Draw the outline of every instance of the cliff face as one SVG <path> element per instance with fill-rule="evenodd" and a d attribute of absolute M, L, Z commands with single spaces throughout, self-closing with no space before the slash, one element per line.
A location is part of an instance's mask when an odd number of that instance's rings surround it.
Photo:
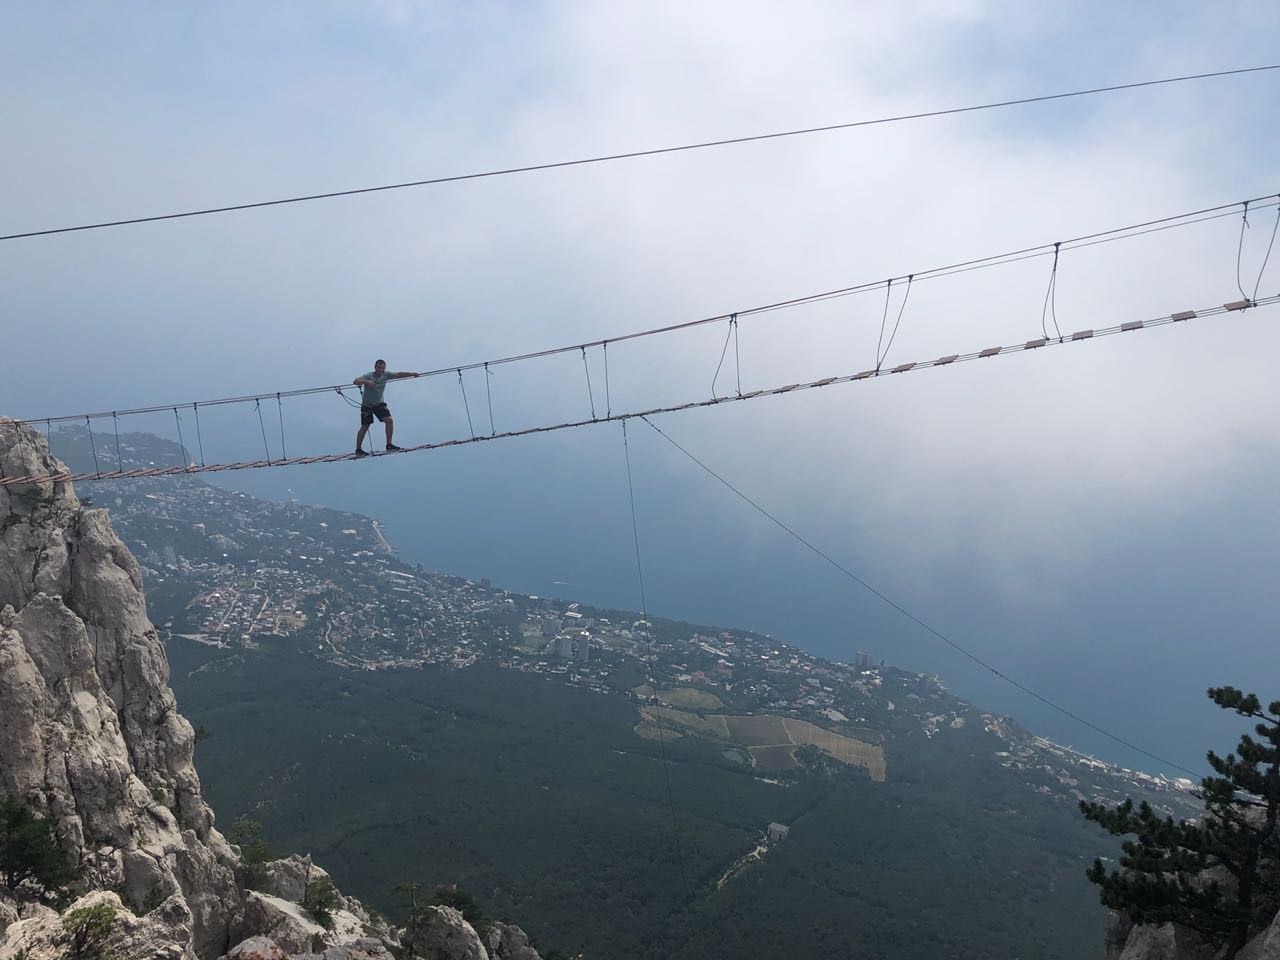
<path fill-rule="evenodd" d="M 176 710 L 163 646 L 147 616 L 138 565 L 111 528 L 106 511 L 83 509 L 69 483 L 43 483 L 0 487 L 0 794 L 18 797 L 54 821 L 64 846 L 77 856 L 89 885 L 120 891 L 126 905 L 134 907 L 178 894 L 190 914 L 191 948 L 202 959 L 223 953 L 239 918 L 240 900 L 234 877 L 235 854 L 215 829 L 192 761 L 194 732 Z M 5 477 L 63 471 L 39 433 L 0 418 L 0 469 Z"/>

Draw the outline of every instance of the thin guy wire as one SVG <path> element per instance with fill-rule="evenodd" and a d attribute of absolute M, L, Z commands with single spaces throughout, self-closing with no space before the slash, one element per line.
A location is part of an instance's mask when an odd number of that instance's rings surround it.
<path fill-rule="evenodd" d="M 476 436 L 472 422 L 465 386 L 461 369 L 458 369 L 457 374 L 464 402 L 469 432 L 474 439 Z"/>
<path fill-rule="evenodd" d="M 255 399 L 255 406 L 260 424 L 266 459 L 269 463 L 271 459 L 265 428 L 265 425 L 260 407 L 260 401 Z"/>
<path fill-rule="evenodd" d="M 588 388 L 591 413 L 593 420 L 597 419 L 589 367 L 584 346 L 581 349 L 582 360 Z"/>
<path fill-rule="evenodd" d="M 185 449 L 185 445 L 182 434 L 180 418 L 177 407 L 173 407 L 173 412 L 178 434 L 180 453 L 184 467 L 187 465 L 187 453 Z"/>
<path fill-rule="evenodd" d="M 491 430 L 490 436 L 496 435 L 496 428 L 494 424 L 493 409 L 490 384 L 490 379 L 493 375 L 489 368 L 487 362 L 484 366 L 486 393 Z"/>
<path fill-rule="evenodd" d="M 1063 250 L 1087 247 L 1232 216 L 1243 203 L 1258 204 L 1254 209 L 1280 208 L 1275 193 L 1263 197 L 1229 203 L 1077 237 L 1057 244 Z M 719 315 L 634 332 L 609 338 L 609 342 L 627 341 L 689 329 L 720 321 L 733 316 L 754 316 L 878 290 L 885 281 L 877 280 Z M 1053 251 L 1054 243 L 1035 246 L 915 272 L 909 275 L 919 280 L 936 279 L 976 270 L 986 269 L 1047 255 Z M 493 366 L 543 358 L 604 344 L 604 339 L 421 372 L 413 379 L 439 376 L 459 370 L 477 369 L 487 363 Z M 356 406 L 342 391 L 350 384 L 339 384 L 280 391 L 282 397 L 296 397 L 335 390 L 349 404 Z M 109 416 L 109 411 L 53 417 L 15 418 L 16 422 L 77 421 L 87 416 L 98 418 Z M 275 392 L 202 401 L 205 406 L 233 404 L 272 398 Z M 118 411 L 120 415 L 133 415 L 167 411 L 173 404 L 151 406 Z M 904 280 L 907 274 L 893 279 Z"/>
<path fill-rule="evenodd" d="M 687 876 L 678 820 L 675 808 L 660 709 L 659 689 L 654 667 L 655 659 L 652 641 L 651 630 L 647 630 L 648 670 L 655 708 L 653 715 L 658 728 L 660 748 L 675 846 L 685 897 L 686 916 L 692 924 L 689 902 L 691 897 Z M 630 510 L 641 603 L 642 616 L 648 621 L 647 605 L 635 507 L 635 499 L 627 430 L 627 422 L 625 418 L 621 421 L 623 437 Z"/>
<path fill-rule="evenodd" d="M 280 393 L 276 393 L 276 397 L 278 409 L 279 423 L 282 451 L 282 459 L 287 459 L 287 453 L 285 439 L 285 431 L 283 419 L 283 414 L 282 403 Z"/>
<path fill-rule="evenodd" d="M 115 443 L 117 452 L 118 466 L 119 471 L 123 471 L 123 466 L 119 435 L 118 418 L 113 413 L 113 420 L 115 435 Z"/>
<path fill-rule="evenodd" d="M 817 380 L 770 388 L 761 388 L 736 396 L 703 399 L 611 415 L 605 420 L 586 419 L 510 430 L 491 436 L 452 439 L 421 444 L 405 448 L 406 452 L 431 451 L 478 442 L 507 439 L 572 429 L 637 417 L 681 412 L 724 404 L 861 381 L 875 376 L 872 369 L 855 374 L 830 376 Z M 893 374 L 941 368 L 954 364 L 1030 352 L 1037 349 L 1142 330 L 1150 330 L 1198 317 L 1207 318 L 1280 303 L 1279 294 L 1258 299 L 1143 320 L 1126 322 L 1105 328 L 1080 331 L 1061 340 L 1038 340 L 899 365 L 889 372 Z M 0 486 L 22 483 L 94 479 L 121 479 L 141 476 L 158 477 L 180 473 L 213 472 L 288 465 L 331 463 L 353 459 L 353 453 L 339 453 L 298 457 L 278 462 L 249 461 L 214 464 L 203 467 L 141 469 L 103 475 L 64 473 L 0 479 Z M 13 421 L 28 425 L 32 421 Z"/>
<path fill-rule="evenodd" d="M 1280 205 L 1278 205 L 1276 221 L 1273 225 L 1273 229 L 1263 261 L 1254 287 L 1253 294 L 1249 299 L 1254 300 L 1257 296 L 1276 238 L 1278 229 L 1280 229 Z"/>
<path fill-rule="evenodd" d="M 992 102 L 964 107 L 943 109 L 747 136 L 626 152 L 579 159 L 520 166 L 398 183 L 230 205 L 165 214 L 30 231 L 0 236 L 0 241 L 186 218 L 387 191 L 602 163 L 790 137 L 968 113 L 1169 84 L 1239 75 L 1280 69 L 1280 64 L 1266 65 L 1106 86 L 1068 92 Z"/>
<path fill-rule="evenodd" d="M 205 458 L 202 441 L 202 433 L 199 415 L 199 407 L 198 403 L 192 403 L 197 432 L 198 443 L 201 466 L 205 466 Z"/>
<path fill-rule="evenodd" d="M 991 664 L 975 655 L 891 599 L 802 536 L 744 493 L 642 415 L 642 420 L 687 457 L 744 501 L 820 558 L 901 614 L 975 663 L 1048 707 L 1149 758 L 1198 778 L 1200 774 L 1148 751 L 1048 699 L 1004 673 Z"/>

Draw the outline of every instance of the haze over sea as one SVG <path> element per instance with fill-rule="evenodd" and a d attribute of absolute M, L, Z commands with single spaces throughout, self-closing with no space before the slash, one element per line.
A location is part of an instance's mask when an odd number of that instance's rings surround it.
<path fill-rule="evenodd" d="M 1219 681 L 1261 687 L 1277 665 L 1273 630 L 1280 608 L 1270 571 L 1280 565 L 1280 551 L 1273 536 L 1280 512 L 1268 489 L 1237 489 L 1215 503 L 1116 537 L 1086 569 L 1046 560 L 1041 575 L 1046 589 L 1003 597 L 960 556 L 919 575 L 899 557 L 892 525 L 879 520 L 869 500 L 853 518 L 862 535 L 844 542 L 825 534 L 820 511 L 764 503 L 809 540 L 953 640 L 1030 688 L 1168 760 L 1199 771 L 1205 749 L 1233 738 L 1240 727 L 1204 699 L 1204 688 Z M 543 438 L 428 456 L 427 463 L 384 461 L 325 471 L 237 476 L 236 488 L 274 497 L 295 497 L 376 515 L 401 555 L 412 562 L 516 590 L 633 610 L 640 607 L 619 427 L 594 427 L 576 444 Z M 753 629 L 826 657 L 850 661 L 859 649 L 911 670 L 939 673 L 952 690 L 991 710 L 1008 713 L 1039 734 L 1136 768 L 1182 775 L 1110 740 L 1028 697 L 931 636 L 820 560 L 677 454 L 646 427 L 632 424 L 637 506 L 649 612 L 702 623 Z M 662 428 L 679 437 L 682 421 L 672 418 Z M 734 477 L 748 495 L 751 477 Z"/>
<path fill-rule="evenodd" d="M 0 413 L 33 418 L 349 381 L 383 355 L 395 371 L 449 366 L 707 316 L 1275 192 L 1277 71 L 892 126 L 158 224 L 12 241 L 0 244 Z M 1269 62 L 1280 17 L 1272 4 L 1164 4 L 1158 20 L 1099 1 L 1059 12 L 1024 4 L 732 4 L 452 6 L 404 1 L 324 8 L 305 3 L 152 9 L 134 20 L 116 10 L 11 5 L 0 14 L 0 78 L 12 92 L 0 138 L 7 161 L 2 234 L 899 114 Z M 657 424 L 825 551 L 969 651 L 1051 700 L 1177 764 L 1201 771 L 1205 749 L 1228 750 L 1242 726 L 1207 703 L 1205 687 L 1227 683 L 1280 698 L 1280 536 L 1276 306 L 1156 330 L 663 418 Z M 217 475 L 218 484 L 373 514 L 406 560 L 517 590 L 633 609 L 640 607 L 620 427 L 608 426 L 360 463 Z M 1175 773 L 1015 690 L 842 577 L 710 478 L 641 422 L 629 431 L 648 610 L 658 615 L 757 630 L 825 656 L 847 660 L 861 649 L 908 669 L 938 673 L 955 692 L 1096 756 Z M 1276 206 L 1255 205 L 1244 230 L 1240 215 L 1062 254 L 1052 315 L 1042 316 L 1051 258 L 914 285 L 888 362 L 919 360 L 1035 338 L 1056 315 L 1064 333 L 1211 306 L 1280 287 L 1280 254 L 1262 268 Z M 489 393 L 497 430 L 586 416 L 602 401 L 603 358 L 592 350 L 593 399 L 577 355 L 468 375 L 469 424 L 455 377 L 389 386 L 401 444 L 489 431 Z M 856 372 L 874 365 L 884 290 L 741 322 L 741 367 L 745 390 Z M 614 412 L 730 392 L 725 371 L 711 384 L 727 329 L 722 325 L 609 350 Z M 350 450 L 354 413 L 332 394 L 284 405 L 289 453 Z M 209 460 L 247 458 L 262 451 L 256 414 L 232 407 L 207 413 L 202 440 Z M 174 437 L 171 414 L 123 425 Z"/>

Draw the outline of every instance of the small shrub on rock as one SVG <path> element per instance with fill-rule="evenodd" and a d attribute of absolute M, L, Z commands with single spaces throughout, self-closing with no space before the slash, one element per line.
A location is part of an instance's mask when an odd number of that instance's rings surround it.
<path fill-rule="evenodd" d="M 67 914 L 62 920 L 63 929 L 71 936 L 70 956 L 76 960 L 105 960 L 105 946 L 117 923 L 117 912 L 110 904 L 101 903 L 94 906 L 77 909 Z"/>

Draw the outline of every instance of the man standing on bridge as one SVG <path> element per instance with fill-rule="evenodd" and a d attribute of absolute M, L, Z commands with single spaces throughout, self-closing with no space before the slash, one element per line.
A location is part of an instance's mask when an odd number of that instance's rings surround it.
<path fill-rule="evenodd" d="M 375 417 L 384 424 L 386 437 L 386 451 L 393 452 L 403 449 L 393 444 L 393 419 L 383 396 L 386 383 L 390 380 L 415 377 L 419 375 L 414 372 L 387 372 L 385 360 L 377 359 L 373 371 L 362 375 L 354 380 L 353 384 L 361 387 L 362 396 L 361 407 L 361 424 L 356 440 L 355 457 L 359 458 L 370 455 L 363 448 L 364 438 Z"/>

